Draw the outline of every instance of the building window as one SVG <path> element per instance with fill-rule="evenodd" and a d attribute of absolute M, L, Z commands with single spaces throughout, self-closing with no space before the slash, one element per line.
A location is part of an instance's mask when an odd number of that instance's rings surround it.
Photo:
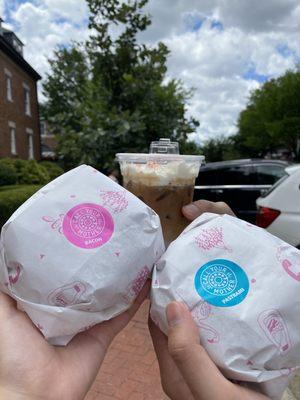
<path fill-rule="evenodd" d="M 23 54 L 23 50 L 22 46 L 17 40 L 13 39 L 13 47 L 21 54 Z"/>
<path fill-rule="evenodd" d="M 33 130 L 31 129 L 26 129 L 27 136 L 28 140 L 28 159 L 34 159 L 34 149 L 33 134 Z"/>
<path fill-rule="evenodd" d="M 12 75 L 10 71 L 6 69 L 5 70 L 5 78 L 6 86 L 7 100 L 12 102 L 13 101 L 12 90 Z"/>
<path fill-rule="evenodd" d="M 46 131 L 46 122 L 43 120 L 42 119 L 40 123 L 40 127 L 41 135 L 42 137 L 47 136 Z"/>
<path fill-rule="evenodd" d="M 13 155 L 17 155 L 17 149 L 16 132 L 16 127 L 15 123 L 11 122 L 9 122 L 10 140 L 11 154 Z"/>
<path fill-rule="evenodd" d="M 31 116 L 30 98 L 30 91 L 29 87 L 25 84 L 23 84 L 24 90 L 24 103 L 25 113 L 27 116 Z"/>

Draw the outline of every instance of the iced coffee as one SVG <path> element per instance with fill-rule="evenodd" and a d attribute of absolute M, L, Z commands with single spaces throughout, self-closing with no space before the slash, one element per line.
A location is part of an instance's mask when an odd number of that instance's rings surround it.
<path fill-rule="evenodd" d="M 189 204 L 193 198 L 195 178 L 197 177 L 201 163 L 204 157 L 200 156 L 185 156 L 177 154 L 168 154 L 166 151 L 164 154 L 160 153 L 144 154 L 118 154 L 117 157 L 120 163 L 124 187 L 130 191 L 157 212 L 160 217 L 166 245 L 175 239 L 181 233 L 188 223 L 181 211 L 183 206 Z"/>

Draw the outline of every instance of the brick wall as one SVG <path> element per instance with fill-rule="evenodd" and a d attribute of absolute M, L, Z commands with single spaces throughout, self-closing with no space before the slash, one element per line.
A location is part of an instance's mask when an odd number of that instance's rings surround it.
<path fill-rule="evenodd" d="M 20 67 L 9 58 L 0 50 L 0 158 L 5 157 L 12 157 L 11 150 L 11 142 L 9 122 L 16 124 L 16 143 L 17 157 L 28 160 L 29 156 L 28 130 L 32 130 L 33 134 L 33 140 L 34 158 L 40 161 L 40 131 L 38 110 L 37 87 L 35 80 Z M 24 94 L 24 84 L 28 86 L 30 90 L 30 102 L 31 116 L 25 115 Z M 11 73 L 12 83 L 12 102 L 7 99 L 6 79 L 5 70 L 7 70 Z"/>

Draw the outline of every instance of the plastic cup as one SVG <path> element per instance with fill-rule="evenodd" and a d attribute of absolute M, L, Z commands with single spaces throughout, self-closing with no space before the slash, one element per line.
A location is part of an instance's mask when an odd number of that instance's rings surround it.
<path fill-rule="evenodd" d="M 201 164 L 204 160 L 204 156 L 190 156 L 175 154 L 160 153 L 146 154 L 120 153 L 115 156 L 119 162 L 123 178 L 124 187 L 137 196 L 157 213 L 160 217 L 166 246 L 170 244 L 171 241 L 175 240 L 189 223 L 182 214 L 182 207 L 188 204 L 192 201 L 194 192 L 195 179 L 198 175 Z"/>

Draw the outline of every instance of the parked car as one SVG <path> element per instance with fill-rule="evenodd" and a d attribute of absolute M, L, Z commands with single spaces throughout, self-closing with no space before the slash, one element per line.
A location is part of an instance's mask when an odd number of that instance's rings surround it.
<path fill-rule="evenodd" d="M 209 163 L 201 167 L 199 175 L 196 181 L 194 200 L 205 199 L 212 201 L 224 201 L 231 207 L 238 217 L 255 224 L 257 211 L 256 204 L 256 199 L 271 187 L 274 183 L 287 174 L 285 169 L 290 165 L 288 162 L 276 160 L 248 159 L 239 160 Z"/>
<path fill-rule="evenodd" d="M 258 211 L 257 216 L 257 225 L 266 229 L 271 233 L 279 237 L 290 244 L 300 248 L 300 165 L 296 165 L 291 167 L 286 168 L 287 175 L 282 178 L 257 200 Z"/>
<path fill-rule="evenodd" d="M 56 159 L 56 155 L 54 151 L 47 145 L 46 144 L 42 144 L 41 147 L 41 156 L 43 160 L 47 160 L 54 161 Z"/>

